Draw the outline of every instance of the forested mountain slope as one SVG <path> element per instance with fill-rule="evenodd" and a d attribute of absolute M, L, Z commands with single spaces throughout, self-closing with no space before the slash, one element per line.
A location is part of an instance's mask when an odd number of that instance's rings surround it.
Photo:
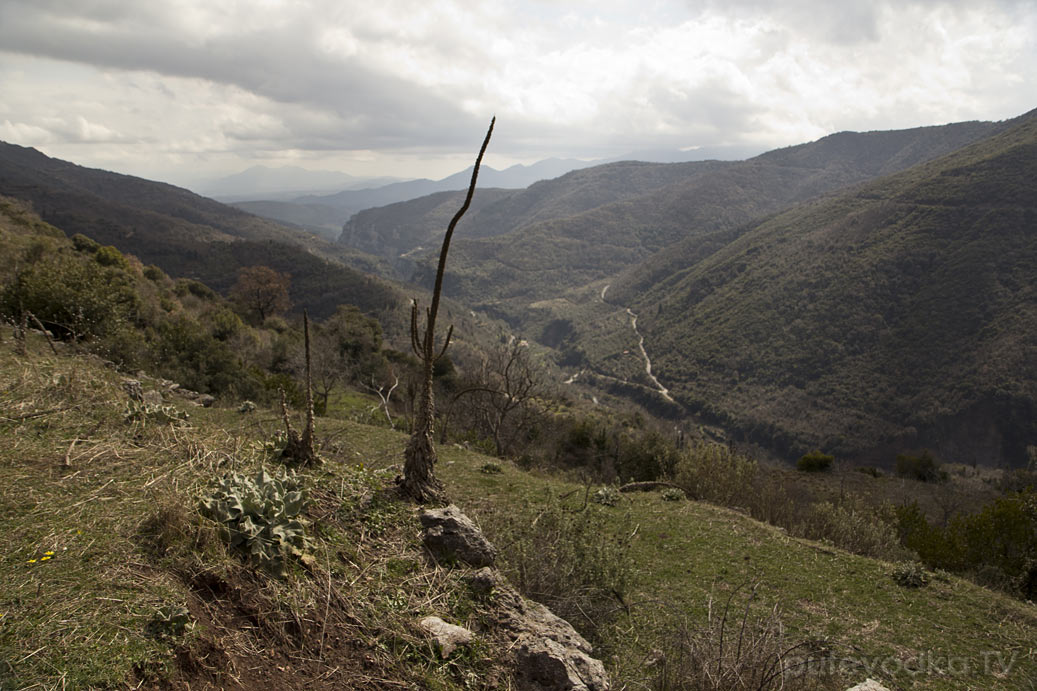
<path fill-rule="evenodd" d="M 407 298 L 398 288 L 369 274 L 384 270 L 375 259 L 241 211 L 171 185 L 80 166 L 46 156 L 33 149 L 0 143 L 0 193 L 29 201 L 42 218 L 71 234 L 80 233 L 159 266 L 170 275 L 195 278 L 223 292 L 234 284 L 237 268 L 262 264 L 292 275 L 292 302 L 307 307 L 318 317 L 330 315 L 340 303 L 355 304 L 372 314 L 405 310 Z"/>
<path fill-rule="evenodd" d="M 684 239 L 737 228 L 795 204 L 952 151 L 995 131 L 1000 125 L 989 123 L 965 123 L 891 132 L 839 133 L 805 145 L 774 151 L 744 162 L 707 162 L 660 167 L 655 179 L 662 179 L 663 171 L 673 170 L 677 181 L 616 201 L 614 190 L 630 186 L 629 177 L 618 176 L 608 184 L 610 193 L 575 206 L 586 209 L 570 216 L 555 215 L 568 206 L 547 194 L 536 207 L 550 210 L 539 216 L 528 208 L 525 213 L 532 221 L 500 235 L 484 227 L 473 237 L 460 232 L 454 246 L 453 271 L 446 284 L 449 294 L 476 306 L 491 306 L 519 320 L 524 307 L 534 301 L 555 296 L 566 289 L 613 275 Z M 426 260 L 419 268 L 417 280 L 428 282 L 433 264 Z M 480 214 L 489 227 L 493 222 L 491 205 Z M 578 172 L 585 175 L 602 174 L 597 168 Z"/>
<path fill-rule="evenodd" d="M 608 297 L 642 314 L 640 325 L 657 374 L 680 402 L 790 456 L 817 446 L 844 456 L 887 464 L 900 451 L 928 446 L 949 460 L 1022 464 L 1026 447 L 1037 441 L 1037 111 L 1008 122 L 1004 131 L 942 158 L 862 186 L 846 194 L 809 203 L 726 235 L 689 239 L 645 267 L 637 267 L 613 285 Z"/>

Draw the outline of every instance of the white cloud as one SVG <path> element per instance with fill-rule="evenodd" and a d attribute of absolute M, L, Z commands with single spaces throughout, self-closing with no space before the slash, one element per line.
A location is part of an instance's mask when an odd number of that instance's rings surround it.
<path fill-rule="evenodd" d="M 1037 7 L 1024 0 L 917 0 L 906 2 L 790 0 L 777 4 L 763 0 L 647 0 L 637 5 L 617 0 L 473 2 L 442 0 L 263 2 L 195 0 L 156 3 L 121 0 L 0 0 L 0 137 L 90 164 L 150 174 L 240 168 L 255 162 L 307 161 L 324 168 L 342 163 L 351 172 L 436 176 L 467 164 L 491 112 L 500 120 L 491 152 L 504 163 L 550 156 L 607 156 L 638 148 L 708 146 L 722 144 L 788 145 L 841 129 L 884 129 L 971 119 L 1001 119 L 1031 109 L 1037 71 Z"/>

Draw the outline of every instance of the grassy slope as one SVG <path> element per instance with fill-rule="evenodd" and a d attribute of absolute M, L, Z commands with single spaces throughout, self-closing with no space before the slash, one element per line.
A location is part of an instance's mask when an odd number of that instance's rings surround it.
<path fill-rule="evenodd" d="M 1033 292 L 1033 268 L 1036 264 L 1034 175 L 1037 158 L 1037 116 L 1018 118 L 1012 129 L 946 157 L 864 186 L 852 193 L 807 204 L 754 226 L 718 251 L 700 253 L 645 291 L 636 281 L 620 281 L 612 294 L 644 314 L 641 323 L 662 380 L 695 408 L 709 407 L 747 434 L 792 454 L 820 445 L 839 453 L 884 462 L 904 448 L 933 445 L 950 460 L 1018 463 L 1037 432 L 1033 424 L 1037 316 Z"/>
<path fill-rule="evenodd" d="M 453 663 L 441 663 L 416 630 L 415 621 L 430 613 L 477 628 L 481 615 L 455 572 L 427 565 L 419 554 L 413 509 L 378 494 L 386 480 L 355 466 L 386 467 L 399 462 L 406 437 L 389 429 L 331 420 L 318 421 L 328 464 L 306 475 L 312 488 L 316 565 L 277 583 L 242 569 L 192 511 L 198 496 L 224 471 L 254 468 L 263 458 L 255 443 L 269 436 L 279 424 L 268 412 L 245 417 L 231 410 L 193 409 L 190 428 L 136 427 L 123 421 L 120 376 L 94 360 L 53 356 L 38 340 L 27 357 L 10 356 L 10 330 L 4 330 L 0 366 L 0 514 L 5 525 L 0 566 L 0 687 L 97 687 L 167 675 L 194 688 L 217 685 L 378 688 L 397 683 L 433 688 L 463 688 L 467 679 L 479 684 L 499 674 L 500 642 L 492 638 Z M 937 578 L 927 589 L 903 590 L 889 578 L 890 565 L 787 536 L 738 513 L 695 502 L 665 502 L 655 493 L 627 497 L 618 507 L 589 506 L 608 518 L 618 536 L 637 531 L 629 549 L 635 577 L 626 599 L 632 610 L 604 630 L 599 648 L 618 683 L 642 681 L 646 657 L 670 635 L 668 627 L 685 617 L 700 625 L 710 592 L 721 598 L 751 572 L 761 580 L 760 607 L 780 606 L 791 640 L 829 635 L 845 657 L 907 661 L 922 651 L 955 658 L 959 676 L 894 674 L 892 681 L 905 688 L 1021 688 L 1036 672 L 1037 609 L 953 578 Z M 456 447 L 442 448 L 440 471 L 454 499 L 481 522 L 493 538 L 516 525 L 533 524 L 547 497 L 581 489 L 565 480 L 521 472 L 506 464 L 498 476 L 478 472 L 487 459 Z M 200 625 L 184 639 L 154 639 L 143 631 L 162 604 L 186 604 Z M 1011 673 L 1003 679 L 983 672 L 984 651 L 1017 656 Z M 890 675 L 857 668 L 842 681 Z"/>

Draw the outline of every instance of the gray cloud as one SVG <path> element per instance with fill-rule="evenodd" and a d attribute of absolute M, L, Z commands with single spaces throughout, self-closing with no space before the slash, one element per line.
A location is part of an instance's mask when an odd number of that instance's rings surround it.
<path fill-rule="evenodd" d="M 381 173 L 419 174 L 465 162 L 492 112 L 501 117 L 492 152 L 512 162 L 550 156 L 611 157 L 633 149 L 731 144 L 787 145 L 838 130 L 903 127 L 962 119 L 1008 117 L 1028 109 L 1037 69 L 1037 10 L 1026 0 L 943 0 L 869 1 L 670 0 L 658 8 L 634 8 L 620 0 L 473 5 L 456 0 L 353 2 L 322 0 L 290 3 L 136 2 L 129 0 L 0 0 L 0 135 L 112 166 L 233 167 L 245 158 L 326 163 L 328 156 Z"/>

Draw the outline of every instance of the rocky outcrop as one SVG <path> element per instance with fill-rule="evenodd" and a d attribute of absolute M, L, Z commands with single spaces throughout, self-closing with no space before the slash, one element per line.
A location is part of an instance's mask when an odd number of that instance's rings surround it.
<path fill-rule="evenodd" d="M 601 662 L 591 656 L 592 647 L 568 622 L 554 614 L 544 605 L 524 599 L 495 569 L 486 566 L 470 576 L 468 582 L 477 595 L 492 604 L 495 623 L 511 639 L 516 665 L 515 680 L 519 689 L 531 691 L 603 691 L 609 688 L 607 675 Z"/>
<path fill-rule="evenodd" d="M 459 561 L 475 567 L 491 566 L 496 559 L 496 550 L 474 523 L 453 504 L 441 509 L 424 509 L 419 516 L 424 532 L 424 544 L 438 561 L 449 563 Z"/>
<path fill-rule="evenodd" d="M 609 683 L 603 664 L 592 656 L 592 647 L 568 622 L 551 612 L 546 606 L 526 599 L 492 566 L 497 552 L 473 522 L 454 505 L 441 509 L 425 509 L 420 514 L 425 544 L 438 561 L 456 561 L 482 567 L 466 577 L 476 599 L 485 607 L 483 619 L 491 636 L 505 638 L 513 661 L 515 688 L 521 691 L 608 691 Z M 465 629 L 447 624 L 435 616 L 421 621 L 422 627 L 436 640 L 444 657 L 454 650 L 448 640 L 446 649 L 439 635 L 470 633 Z"/>

